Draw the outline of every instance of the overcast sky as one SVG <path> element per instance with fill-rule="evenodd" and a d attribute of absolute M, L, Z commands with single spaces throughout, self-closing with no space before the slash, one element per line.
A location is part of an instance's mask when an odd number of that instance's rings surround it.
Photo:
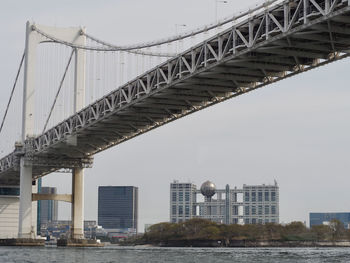
<path fill-rule="evenodd" d="M 198 186 L 206 180 L 212 180 L 220 189 L 227 185 L 240 187 L 244 184 L 272 184 L 275 178 L 280 186 L 280 221 L 287 222 L 296 220 L 307 221 L 309 212 L 340 212 L 349 211 L 350 163 L 350 103 L 349 74 L 350 60 L 346 59 L 285 80 L 201 111 L 135 138 L 95 156 L 94 168 L 86 170 L 85 185 L 85 219 L 97 219 L 97 189 L 99 185 L 133 185 L 139 187 L 139 227 L 143 229 L 144 224 L 169 220 L 169 184 L 174 179 L 193 182 Z M 62 0 L 58 1 L 41 0 L 37 1 L 2 0 L 0 12 L 1 31 L 0 52 L 0 107 L 1 119 L 24 46 L 25 22 L 30 19 L 40 24 L 60 26 L 86 26 L 88 32 L 112 43 L 121 44 L 141 42 L 166 37 L 175 33 L 175 24 L 185 24 L 189 28 L 212 22 L 215 16 L 215 0 L 183 0 L 75 1 Z M 230 0 L 227 4 L 219 4 L 218 16 L 223 17 L 245 9 L 259 1 L 253 0 Z M 44 178 L 43 184 L 58 187 L 59 193 L 70 193 L 71 177 L 67 174 L 53 174 Z M 59 203 L 59 218 L 64 219 L 70 218 L 69 204 Z"/>

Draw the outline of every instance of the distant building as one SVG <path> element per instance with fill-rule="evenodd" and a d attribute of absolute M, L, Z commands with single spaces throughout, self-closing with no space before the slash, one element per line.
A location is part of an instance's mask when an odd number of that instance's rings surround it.
<path fill-rule="evenodd" d="M 252 224 L 279 223 L 279 189 L 276 181 L 274 185 L 255 185 L 253 186 L 243 185 L 243 205 L 244 209 L 243 213 L 244 223 L 247 224 Z"/>
<path fill-rule="evenodd" d="M 242 190 L 236 187 L 231 190 L 228 184 L 224 189 L 216 189 L 215 184 L 209 181 L 202 184 L 200 190 L 197 190 L 196 185 L 189 183 L 181 183 L 175 180 L 170 186 L 170 221 L 175 223 L 184 221 L 195 217 L 207 219 L 215 222 L 228 224 L 237 223 L 254 224 L 279 223 L 279 189 L 277 183 L 273 185 L 244 185 Z M 204 200 L 198 202 L 200 193 Z"/>
<path fill-rule="evenodd" d="M 344 212 L 342 213 L 310 213 L 309 215 L 310 223 L 310 227 L 317 225 L 328 224 L 331 220 L 335 219 L 338 220 L 343 223 L 343 224 L 346 229 L 350 229 L 350 212 Z"/>
<path fill-rule="evenodd" d="M 99 186 L 98 191 L 98 225 L 102 226 L 105 229 L 114 230 L 126 230 L 137 233 L 138 215 L 138 188 L 133 186 Z"/>
<path fill-rule="evenodd" d="M 44 223 L 41 224 L 41 226 L 40 233 L 42 237 L 48 236 L 56 238 L 65 237 L 70 237 L 72 224 L 70 220 L 57 220 L 55 221 L 51 221 Z M 98 227 L 95 220 L 85 220 L 84 223 L 84 237 L 88 239 L 94 239 L 96 238 L 96 234 L 98 231 Z"/>
<path fill-rule="evenodd" d="M 39 207 L 40 223 L 43 224 L 54 221 L 58 221 L 58 201 L 54 200 L 42 200 L 41 199 Z M 40 194 L 57 194 L 57 188 L 55 187 L 41 187 L 40 192 Z"/>
<path fill-rule="evenodd" d="M 196 215 L 196 206 L 194 205 L 196 202 L 196 185 L 189 183 L 179 183 L 178 181 L 174 181 L 174 182 L 170 184 L 170 214 L 171 222 L 181 222 L 190 219 Z"/>

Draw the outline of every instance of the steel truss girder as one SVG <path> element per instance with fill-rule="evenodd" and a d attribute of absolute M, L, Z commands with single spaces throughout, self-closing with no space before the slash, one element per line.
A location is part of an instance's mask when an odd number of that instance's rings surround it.
<path fill-rule="evenodd" d="M 90 156 L 162 125 L 222 101 L 245 93 L 291 76 L 348 56 L 339 52 L 350 46 L 350 41 L 343 36 L 349 32 L 344 27 L 348 20 L 350 9 L 349 5 L 350 0 L 287 0 L 282 3 L 271 7 L 239 23 L 211 38 L 195 46 L 176 57 L 167 61 L 98 100 L 34 139 L 31 154 L 36 157 L 58 146 L 64 151 L 69 136 L 77 136 L 77 152 L 81 152 L 82 156 Z M 149 123 L 142 124 L 130 118 L 128 125 L 129 129 L 122 131 L 112 127 L 106 128 L 107 132 L 111 131 L 118 135 L 117 139 L 108 143 L 102 137 L 100 145 L 84 144 L 89 135 L 89 130 L 93 127 L 104 131 L 103 121 L 119 115 L 129 116 L 138 112 L 160 114 L 161 121 L 153 121 L 152 116 L 148 117 Z M 15 156 L 11 154 L 0 160 L 0 173 L 13 168 Z M 209 96 L 200 101 L 183 98 L 171 97 L 174 91 L 178 91 L 183 96 L 188 92 L 195 97 L 197 91 L 200 97 L 205 91 Z M 300 43 L 308 39 L 312 39 L 318 43 L 319 48 L 302 47 Z M 203 77 L 208 72 L 217 72 L 221 72 L 217 74 L 217 80 L 213 82 Z M 163 100 L 159 103 L 158 95 L 165 96 L 169 90 L 169 100 L 173 100 L 173 104 L 167 103 Z M 323 48 L 333 42 L 334 47 L 330 53 Z M 123 127 L 125 122 L 119 123 L 116 117 L 116 127 Z M 74 146 L 68 145 L 66 149 L 70 152 Z M 288 45 L 281 45 L 285 40 Z M 231 75 L 227 79 L 226 72 Z M 293 47 L 294 40 L 298 43 Z M 329 21 L 333 24 L 327 27 Z M 246 69 L 247 74 L 241 73 Z"/>

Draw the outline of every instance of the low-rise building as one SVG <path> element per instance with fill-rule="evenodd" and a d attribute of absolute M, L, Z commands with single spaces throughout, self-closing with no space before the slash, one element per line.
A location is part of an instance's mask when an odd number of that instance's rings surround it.
<path fill-rule="evenodd" d="M 339 212 L 337 213 L 310 213 L 309 216 L 310 224 L 310 228 L 313 226 L 317 225 L 321 225 L 325 224 L 326 225 L 330 223 L 331 221 L 335 219 L 338 220 L 343 223 L 343 224 L 346 229 L 350 229 L 350 212 Z"/>

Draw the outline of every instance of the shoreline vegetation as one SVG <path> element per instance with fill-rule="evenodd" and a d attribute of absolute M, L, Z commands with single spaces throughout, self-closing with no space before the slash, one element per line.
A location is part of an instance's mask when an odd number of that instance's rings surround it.
<path fill-rule="evenodd" d="M 140 245 L 144 245 L 168 247 L 350 247 L 350 230 L 346 229 L 342 223 L 337 220 L 330 221 L 328 225 L 319 225 L 308 228 L 301 222 L 294 222 L 284 225 L 272 223 L 263 224 L 248 224 L 244 225 L 234 224 L 220 224 L 207 220 L 196 218 L 180 223 L 160 223 L 151 226 L 147 232 L 142 235 L 125 240 L 119 245 L 131 246 Z"/>

